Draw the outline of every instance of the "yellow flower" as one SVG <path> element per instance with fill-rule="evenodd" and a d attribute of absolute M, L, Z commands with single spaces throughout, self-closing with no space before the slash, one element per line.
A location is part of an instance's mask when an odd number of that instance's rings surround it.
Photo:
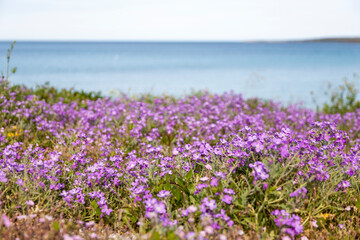
<path fill-rule="evenodd" d="M 8 133 L 8 137 L 13 137 L 15 135 L 12 133 Z"/>
<path fill-rule="evenodd" d="M 319 217 L 322 218 L 326 219 L 330 217 L 331 217 L 331 215 L 326 213 L 327 214 L 320 214 Z"/>

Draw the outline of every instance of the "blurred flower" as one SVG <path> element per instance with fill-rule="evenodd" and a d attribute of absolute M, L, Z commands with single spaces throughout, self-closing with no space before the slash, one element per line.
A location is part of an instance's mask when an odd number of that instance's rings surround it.
<path fill-rule="evenodd" d="M 344 224 L 340 224 L 338 225 L 340 229 L 345 229 L 345 225 Z"/>
<path fill-rule="evenodd" d="M 301 188 L 289 194 L 289 196 L 293 198 L 293 197 L 297 197 L 301 196 L 299 197 L 304 198 L 306 197 L 307 189 L 304 187 Z"/>
<path fill-rule="evenodd" d="M 219 236 L 219 240 L 227 240 L 227 237 L 225 235 L 221 234 Z"/>
<path fill-rule="evenodd" d="M 15 183 L 18 185 L 23 186 L 24 185 L 24 181 L 22 179 L 18 179 Z"/>
<path fill-rule="evenodd" d="M 8 179 L 7 180 L 6 176 L 5 172 L 4 172 L 0 170 L 0 182 L 2 182 L 6 183 Z"/>
<path fill-rule="evenodd" d="M 94 238 L 98 238 L 97 234 L 95 233 L 91 233 L 90 235 L 89 233 L 89 237 L 93 239 Z"/>
<path fill-rule="evenodd" d="M 264 163 L 258 161 L 252 164 L 249 164 L 249 168 L 250 167 L 254 169 L 253 174 L 255 182 L 256 181 L 260 179 L 262 180 L 266 180 L 269 176 L 268 172 L 269 172 Z"/>
<path fill-rule="evenodd" d="M 31 200 L 27 200 L 26 203 L 26 205 L 30 206 L 34 206 L 34 202 Z"/>
<path fill-rule="evenodd" d="M 210 186 L 215 187 L 219 186 L 218 185 L 218 179 L 215 177 L 213 177 L 210 183 Z"/>
<path fill-rule="evenodd" d="M 214 230 L 212 226 L 206 226 L 204 229 L 205 232 L 211 235 L 212 234 L 214 233 Z"/>
<path fill-rule="evenodd" d="M 25 215 L 19 215 L 18 217 L 17 215 L 17 220 L 23 220 L 27 218 L 27 216 Z"/>
<path fill-rule="evenodd" d="M 318 220 L 314 220 L 310 222 L 313 227 L 318 228 L 317 221 Z"/>
<path fill-rule="evenodd" d="M 234 190 L 225 188 L 223 191 L 225 193 L 231 195 L 235 194 L 235 191 Z"/>
<path fill-rule="evenodd" d="M 12 223 L 8 217 L 4 214 L 2 216 L 2 222 L 6 228 L 9 228 L 12 224 Z"/>
<path fill-rule="evenodd" d="M 205 167 L 206 169 L 211 170 L 212 170 L 212 166 L 210 164 L 206 164 Z"/>
<path fill-rule="evenodd" d="M 231 204 L 233 197 L 229 195 L 224 195 L 221 200 L 226 203 L 229 204 Z"/>
<path fill-rule="evenodd" d="M 93 221 L 88 221 L 90 222 L 86 222 L 85 225 L 87 227 L 91 227 L 95 225 L 95 222 Z"/>
<path fill-rule="evenodd" d="M 161 190 L 157 195 L 158 197 L 163 198 L 170 196 L 170 192 L 166 190 Z"/>
<path fill-rule="evenodd" d="M 186 239 L 190 240 L 195 239 L 196 235 L 195 232 L 188 232 L 186 235 Z"/>
<path fill-rule="evenodd" d="M 290 217 L 290 214 L 284 210 L 276 210 L 271 213 L 271 214 L 276 217 L 275 220 L 276 226 L 281 227 L 284 232 L 288 234 L 292 237 L 294 238 L 296 234 L 297 235 L 298 235 L 303 232 L 303 227 L 301 224 L 301 218 L 293 213 Z"/>

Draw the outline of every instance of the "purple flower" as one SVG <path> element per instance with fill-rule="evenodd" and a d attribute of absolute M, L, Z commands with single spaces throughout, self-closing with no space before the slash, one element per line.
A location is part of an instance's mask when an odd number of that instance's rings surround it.
<path fill-rule="evenodd" d="M 96 233 L 92 233 L 88 236 L 93 239 L 94 238 L 98 238 L 98 235 Z"/>
<path fill-rule="evenodd" d="M 2 216 L 2 223 L 3 223 L 5 227 L 9 228 L 12 224 L 9 218 L 4 214 Z"/>
<path fill-rule="evenodd" d="M 253 168 L 254 171 L 253 172 L 254 180 L 256 181 L 260 179 L 262 180 L 266 180 L 269 176 L 268 172 L 269 172 L 267 168 L 264 163 L 258 161 L 252 164 L 249 164 L 249 167 Z"/>
<path fill-rule="evenodd" d="M 154 211 L 159 214 L 162 214 L 166 213 L 166 206 L 163 202 L 159 201 L 157 202 L 153 205 L 153 207 Z"/>
<path fill-rule="evenodd" d="M 215 154 L 218 155 L 222 155 L 222 150 L 218 148 L 215 148 L 214 151 Z"/>
<path fill-rule="evenodd" d="M 23 220 L 27 218 L 27 216 L 25 215 L 19 215 L 18 217 L 17 215 L 17 220 Z"/>
<path fill-rule="evenodd" d="M 290 214 L 284 210 L 276 210 L 271 213 L 271 214 L 276 217 L 275 220 L 276 226 L 280 227 L 284 232 L 288 234 L 293 238 L 297 235 L 298 235 L 303 232 L 303 227 L 301 224 L 301 218 L 293 213 L 290 217 Z"/>
<path fill-rule="evenodd" d="M 215 172 L 215 176 L 220 177 L 220 178 L 225 179 L 226 177 L 226 175 L 222 172 L 218 171 L 220 172 Z"/>
<path fill-rule="evenodd" d="M 181 211 L 182 215 L 183 216 L 188 216 L 189 212 L 188 210 L 183 210 Z"/>
<path fill-rule="evenodd" d="M 196 188 L 198 190 L 196 191 L 195 192 L 194 194 L 196 194 L 202 190 L 203 189 L 209 187 L 209 185 L 204 183 L 205 184 L 198 184 Z"/>
<path fill-rule="evenodd" d="M 206 169 L 211 170 L 212 170 L 212 166 L 210 164 L 206 164 L 205 167 Z"/>
<path fill-rule="evenodd" d="M 337 187 L 340 189 L 344 189 L 350 187 L 351 185 L 349 181 L 344 180 L 338 184 Z"/>
<path fill-rule="evenodd" d="M 230 195 L 234 195 L 235 193 L 236 192 L 232 189 L 228 189 L 226 188 L 222 191 L 225 193 Z"/>
<path fill-rule="evenodd" d="M 128 162 L 127 166 L 127 170 L 130 170 L 136 167 L 137 163 L 136 161 L 132 161 Z"/>
<path fill-rule="evenodd" d="M 318 220 L 314 220 L 310 222 L 313 227 L 318 228 L 317 221 Z"/>
<path fill-rule="evenodd" d="M 258 152 L 262 151 L 264 148 L 264 146 L 262 142 L 258 141 L 254 142 L 253 142 L 251 146 L 254 147 L 255 147 L 255 151 Z"/>
<path fill-rule="evenodd" d="M 231 204 L 233 197 L 229 195 L 224 195 L 222 199 L 221 200 L 227 204 Z"/>
<path fill-rule="evenodd" d="M 0 182 L 2 182 L 6 183 L 8 179 L 7 180 L 6 176 L 5 172 L 4 172 L 0 170 Z"/>
<path fill-rule="evenodd" d="M 343 224 L 338 224 L 339 228 L 341 229 L 345 229 L 345 225 Z"/>
<path fill-rule="evenodd" d="M 179 154 L 179 150 L 178 152 L 177 148 L 174 148 L 172 151 L 173 155 L 175 155 L 175 156 Z"/>
<path fill-rule="evenodd" d="M 206 196 L 202 201 L 202 205 L 201 203 L 200 208 L 202 212 L 206 212 L 206 209 L 208 209 L 212 211 L 212 210 L 216 209 L 217 205 L 215 200 L 211 199 L 208 199 Z"/>
<path fill-rule="evenodd" d="M 161 198 L 165 198 L 169 196 L 170 196 L 170 192 L 166 190 L 162 190 L 156 195 Z"/>
<path fill-rule="evenodd" d="M 209 178 L 207 177 L 204 177 L 200 178 L 200 181 L 204 181 L 202 182 L 209 180 Z"/>
<path fill-rule="evenodd" d="M 91 227 L 95 225 L 95 222 L 93 221 L 89 221 L 91 222 L 86 222 L 85 225 L 87 227 Z"/>
<path fill-rule="evenodd" d="M 104 213 L 109 216 L 110 214 L 113 210 L 107 207 L 109 206 L 105 205 L 103 207 L 102 205 L 101 212 Z"/>
<path fill-rule="evenodd" d="M 290 154 L 289 153 L 287 145 L 283 145 L 280 149 L 280 153 L 281 157 L 289 157 Z"/>
<path fill-rule="evenodd" d="M 188 232 L 186 235 L 186 239 L 190 240 L 195 239 L 196 235 L 195 232 Z"/>
<path fill-rule="evenodd" d="M 45 188 L 45 184 L 41 181 L 40 180 L 39 185 L 44 188 Z"/>
<path fill-rule="evenodd" d="M 197 207 L 192 205 L 190 205 L 187 209 L 187 210 L 189 213 L 193 213 L 197 211 Z"/>
<path fill-rule="evenodd" d="M 289 194 L 289 196 L 293 198 L 293 197 L 297 197 L 301 196 L 299 197 L 304 198 L 306 197 L 307 189 L 304 187 L 301 188 Z"/>
<path fill-rule="evenodd" d="M 213 177 L 210 183 L 210 186 L 215 187 L 219 186 L 218 185 L 218 179 L 215 177 Z"/>
<path fill-rule="evenodd" d="M 30 206 L 34 206 L 34 202 L 32 200 L 28 200 L 27 202 L 26 200 L 26 205 Z"/>
<path fill-rule="evenodd" d="M 24 181 L 22 179 L 18 179 L 15 183 L 20 186 L 23 186 L 24 185 Z"/>

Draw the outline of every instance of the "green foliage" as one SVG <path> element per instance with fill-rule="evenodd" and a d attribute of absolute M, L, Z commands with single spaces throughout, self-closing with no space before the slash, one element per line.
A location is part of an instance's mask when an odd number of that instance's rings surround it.
<path fill-rule="evenodd" d="M 42 85 L 38 85 L 34 88 L 28 88 L 24 86 L 16 85 L 10 87 L 10 91 L 15 92 L 21 90 L 23 96 L 34 95 L 38 97 L 38 100 L 43 100 L 50 104 L 53 104 L 62 101 L 63 103 L 70 104 L 71 102 L 75 102 L 80 103 L 80 107 L 86 107 L 86 103 L 83 101 L 89 100 L 94 101 L 102 97 L 101 92 L 86 92 L 82 90 L 67 89 L 63 89 L 59 90 L 52 86 L 51 87 L 49 82 Z"/>
<path fill-rule="evenodd" d="M 334 114 L 339 113 L 343 115 L 347 112 L 355 112 L 360 106 L 360 102 L 357 98 L 359 91 L 357 87 L 356 81 L 357 75 L 354 76 L 354 81 L 350 81 L 345 78 L 344 83 L 334 89 L 331 84 L 328 85 L 328 89 L 324 94 L 329 97 L 329 102 L 325 103 L 322 107 L 317 107 L 319 111 L 329 114 Z"/>
<path fill-rule="evenodd" d="M 84 90 L 64 89 L 60 90 L 50 85 L 49 81 L 42 85 L 38 85 L 34 88 L 30 88 L 20 85 L 14 85 L 10 86 L 9 81 L 9 77 L 17 72 L 17 67 L 10 68 L 10 63 L 11 55 L 15 45 L 16 41 L 13 41 L 10 47 L 7 52 L 6 60 L 6 73 L 1 72 L 0 77 L 2 81 L 0 83 L 0 94 L 8 97 L 8 92 L 14 92 L 18 93 L 16 96 L 16 100 L 21 100 L 20 98 L 26 99 L 25 98 L 31 95 L 38 97 L 38 100 L 43 100 L 50 104 L 53 104 L 61 101 L 67 104 L 69 104 L 73 102 L 77 102 L 81 107 L 86 107 L 86 100 L 94 101 L 102 97 L 101 92 L 85 92 Z"/>

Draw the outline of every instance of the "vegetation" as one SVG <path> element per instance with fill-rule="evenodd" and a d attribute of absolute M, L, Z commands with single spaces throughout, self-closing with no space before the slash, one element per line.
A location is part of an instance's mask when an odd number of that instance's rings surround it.
<path fill-rule="evenodd" d="M 354 77 L 354 81 L 350 81 L 345 79 L 343 85 L 337 86 L 334 90 L 329 83 L 328 89 L 325 93 L 329 98 L 329 102 L 324 104 L 321 109 L 322 112 L 330 114 L 334 114 L 339 113 L 343 115 L 348 112 L 355 112 L 360 106 L 360 102 L 357 98 L 359 90 L 356 86 L 357 80 L 356 74 Z"/>
<path fill-rule="evenodd" d="M 166 96 L 160 97 L 145 95 L 136 99 L 125 96 L 112 100 L 95 93 L 87 93 L 70 90 L 58 90 L 47 85 L 31 89 L 24 86 L 10 85 L 8 77 L 2 76 L 0 88 L 0 236 L 5 239 L 121 239 L 125 236 L 142 239 L 306 239 L 315 236 L 319 239 L 355 239 L 360 233 L 360 184 L 359 180 L 360 162 L 359 150 L 360 114 L 356 108 L 356 91 L 350 91 L 352 85 L 347 85 L 320 113 L 294 106 L 284 107 L 274 102 L 257 99 L 244 100 L 240 95 L 197 93 L 178 99 Z"/>

